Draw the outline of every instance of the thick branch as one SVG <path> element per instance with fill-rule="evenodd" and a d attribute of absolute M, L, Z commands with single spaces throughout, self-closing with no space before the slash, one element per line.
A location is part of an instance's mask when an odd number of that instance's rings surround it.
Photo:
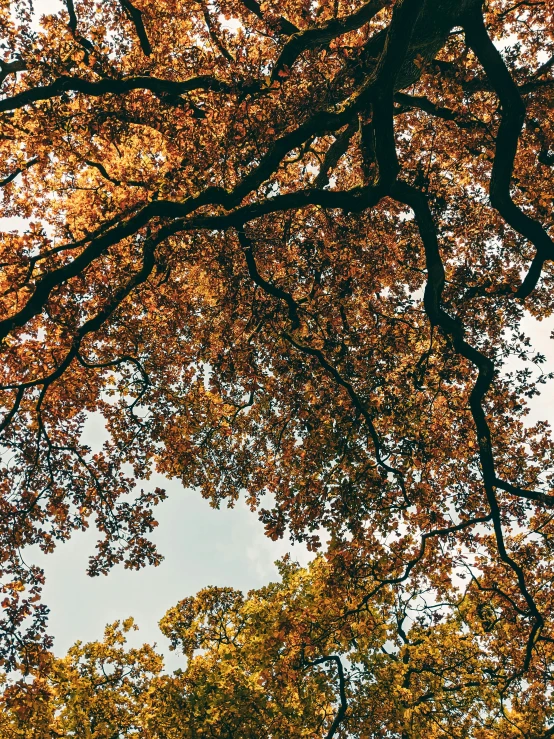
<path fill-rule="evenodd" d="M 550 508 L 554 508 L 554 496 L 548 495 L 539 491 L 528 490 L 511 484 L 496 477 L 495 483 L 497 487 L 518 497 L 525 498 L 529 500 L 546 506 Z"/>
<path fill-rule="evenodd" d="M 97 81 L 91 81 L 69 76 L 63 76 L 48 85 L 31 88 L 0 101 L 0 112 L 15 110 L 33 103 L 58 97 L 67 92 L 76 92 L 94 97 L 109 94 L 122 94 L 139 89 L 148 90 L 156 94 L 161 94 L 165 93 L 177 96 L 195 90 L 206 90 L 229 93 L 235 92 L 234 88 L 228 83 L 208 75 L 202 75 L 178 82 L 151 77 L 134 77 L 120 80 L 112 79 L 104 79 Z"/>
<path fill-rule="evenodd" d="M 21 326 L 42 311 L 55 287 L 78 275 L 115 243 L 134 234 L 155 217 L 185 217 L 204 205 L 221 205 L 228 209 L 233 208 L 247 195 L 261 184 L 278 166 L 284 155 L 308 137 L 313 129 L 317 130 L 317 122 L 322 121 L 328 125 L 333 121 L 336 128 L 341 127 L 343 120 L 340 114 L 322 114 L 316 116 L 304 126 L 278 140 L 272 149 L 262 159 L 259 165 L 230 192 L 217 187 L 207 188 L 204 192 L 181 203 L 168 201 L 152 201 L 125 222 L 115 226 L 106 233 L 94 239 L 73 261 L 46 274 L 37 281 L 33 294 L 22 308 L 13 316 L 0 321 L 0 340 L 6 337 L 14 328 Z M 327 191 L 307 190 L 302 194 L 294 193 L 288 196 L 281 196 L 279 203 L 281 207 L 300 207 L 320 198 L 332 205 L 333 194 Z M 367 197 L 379 199 L 380 195 L 376 189 L 363 189 L 348 194 L 347 202 L 352 204 L 357 195 L 359 204 L 367 203 Z M 252 218 L 265 212 L 274 212 L 277 198 L 272 198 L 248 209 L 248 215 Z M 176 222 L 167 229 L 168 235 L 182 229 L 182 222 Z M 227 219 L 227 225 L 241 225 L 231 217 Z M 334 201 L 334 207 L 340 207 L 340 201 Z M 225 223 L 222 218 L 218 223 Z"/>
<path fill-rule="evenodd" d="M 346 129 L 340 134 L 336 138 L 329 148 L 326 153 L 318 174 L 314 182 L 314 187 L 319 188 L 326 187 L 329 183 L 329 174 L 337 165 L 341 158 L 346 152 L 352 137 L 358 129 L 356 121 L 350 123 Z"/>
<path fill-rule="evenodd" d="M 76 36 L 77 28 L 77 18 L 76 14 L 73 0 L 65 0 L 65 3 L 69 17 L 69 21 L 68 25 L 71 32 L 73 36 Z"/>
<path fill-rule="evenodd" d="M 282 16 L 278 20 L 278 31 L 284 35 L 291 35 L 298 32 L 300 30 L 295 25 Z M 259 19 L 265 22 L 267 22 L 262 12 L 260 4 L 255 0 L 241 0 L 242 4 L 249 10 Z"/>
<path fill-rule="evenodd" d="M 26 63 L 23 60 L 17 59 L 10 62 L 4 62 L 0 60 L 0 88 L 8 75 L 14 73 L 21 71 L 25 71 L 27 67 Z"/>
<path fill-rule="evenodd" d="M 526 112 L 526 108 L 517 86 L 504 62 L 500 53 L 490 38 L 486 30 L 482 12 L 471 14 L 464 24 L 467 40 L 483 67 L 489 81 L 499 98 L 502 108 L 502 117 L 497 136 L 495 157 L 490 182 L 490 199 L 492 205 L 513 229 L 529 240 L 536 247 L 536 255 L 526 276 L 516 295 L 523 299 L 529 296 L 535 287 L 540 277 L 542 266 L 547 259 L 554 259 L 554 243 L 540 223 L 523 212 L 513 201 L 510 191 L 515 159 Z"/>
<path fill-rule="evenodd" d="M 300 31 L 294 33 L 284 46 L 272 72 L 272 80 L 277 79 L 281 70 L 292 67 L 297 58 L 306 50 L 328 46 L 331 41 L 339 36 L 360 28 L 368 22 L 381 10 L 389 4 L 388 0 L 369 0 L 357 11 L 351 15 L 329 21 L 321 26 Z"/>

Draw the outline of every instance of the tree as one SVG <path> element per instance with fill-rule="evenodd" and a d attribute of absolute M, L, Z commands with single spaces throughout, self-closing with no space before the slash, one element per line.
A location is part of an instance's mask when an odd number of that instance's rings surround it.
<path fill-rule="evenodd" d="M 363 610 L 356 608 L 365 587 L 347 580 L 328 587 L 333 568 L 320 556 L 305 570 L 287 560 L 280 563 L 281 580 L 246 595 L 228 588 L 208 588 L 172 607 L 161 621 L 161 629 L 186 658 L 185 665 L 170 676 L 162 672 L 162 660 L 149 645 L 133 649 L 125 647 L 126 633 L 134 626 L 132 620 L 107 626 L 104 642 L 74 645 L 63 659 L 38 652 L 26 677 L 6 685 L 0 698 L 0 739 L 40 739 L 44 737 L 155 738 L 246 737 L 408 737 L 415 739 L 474 736 L 483 739 L 544 736 L 548 707 L 540 670 L 530 669 L 525 686 L 506 686 L 500 677 L 506 646 L 494 631 L 483 625 L 473 593 L 468 592 L 443 622 L 420 619 L 403 629 L 409 603 L 388 587 Z M 344 605 L 351 608 L 355 618 L 344 619 Z M 413 600 L 425 595 L 414 591 Z"/>
<path fill-rule="evenodd" d="M 545 1 L 385 0 L 281 3 L 234 0 L 194 3 L 67 0 L 66 11 L 42 18 L 42 31 L 32 31 L 30 2 L 1 0 L 3 215 L 27 218 L 25 232 L 4 232 L 1 243 L 2 437 L 0 538 L 4 597 L 2 656 L 6 668 L 33 666 L 48 644 L 41 570 L 23 562 L 22 549 L 35 543 L 47 552 L 93 521 L 103 535 L 89 568 L 93 576 L 122 561 L 129 568 L 161 561 L 148 537 L 163 490 L 138 489 L 155 469 L 201 491 L 216 507 L 245 497 L 274 539 L 287 535 L 316 551 L 327 536 L 325 581 L 337 632 L 388 598 L 401 605 L 396 632 L 410 644 L 471 643 L 483 701 L 496 691 L 505 724 L 478 729 L 482 710 L 461 702 L 448 716 L 465 715 L 468 733 L 483 737 L 546 731 L 552 642 L 553 443 L 548 423 L 529 424 L 527 404 L 549 377 L 521 325 L 526 313 L 541 319 L 552 314 L 552 221 L 554 2 Z M 328 657 L 326 641 L 312 681 L 325 672 L 318 709 L 305 705 L 307 732 L 327 699 L 340 710 L 341 654 Z M 88 413 L 103 414 L 111 440 L 95 454 L 80 439 Z M 456 681 L 427 689 L 435 706 L 467 681 L 461 666 Z M 353 731 L 355 708 L 344 709 L 332 733 Z M 463 603 L 470 603 L 471 618 L 459 619 Z M 238 595 L 214 593 L 232 605 Z"/>

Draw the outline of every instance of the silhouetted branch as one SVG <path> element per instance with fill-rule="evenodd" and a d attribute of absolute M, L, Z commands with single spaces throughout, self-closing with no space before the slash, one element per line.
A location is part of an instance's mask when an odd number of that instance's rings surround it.
<path fill-rule="evenodd" d="M 339 690 L 340 704 L 334 719 L 326 735 L 325 739 L 332 739 L 340 725 L 345 719 L 348 708 L 348 703 L 346 693 L 346 682 L 344 668 L 341 659 L 338 655 L 329 655 L 307 662 L 307 665 L 314 666 L 328 662 L 333 662 L 336 664 L 339 683 Z"/>
<path fill-rule="evenodd" d="M 546 260 L 554 259 L 554 243 L 542 225 L 521 210 L 514 202 L 510 192 L 515 158 L 519 140 L 525 118 L 526 108 L 517 86 L 505 64 L 500 53 L 488 35 L 481 11 L 472 14 L 464 24 L 467 40 L 483 67 L 492 87 L 498 96 L 502 107 L 502 116 L 496 139 L 496 151 L 490 183 L 490 199 L 492 205 L 512 228 L 529 240 L 536 247 L 536 254 L 531 267 L 516 294 L 521 299 L 527 298 L 535 287 L 541 274 L 542 266 Z"/>
<path fill-rule="evenodd" d="M 119 2 L 128 17 L 134 25 L 137 33 L 142 51 L 147 56 L 151 56 L 152 50 L 146 31 L 142 18 L 142 12 L 135 7 L 129 0 L 119 0 Z"/>
<path fill-rule="evenodd" d="M 40 160 L 36 157 L 29 160 L 20 167 L 15 170 L 9 175 L 0 181 L 0 187 L 4 187 L 11 182 L 20 174 L 28 169 L 34 165 Z"/>
<path fill-rule="evenodd" d="M 235 61 L 230 53 L 224 46 L 215 29 L 208 10 L 204 2 L 201 3 L 203 15 L 211 41 L 225 59 L 230 62 Z"/>

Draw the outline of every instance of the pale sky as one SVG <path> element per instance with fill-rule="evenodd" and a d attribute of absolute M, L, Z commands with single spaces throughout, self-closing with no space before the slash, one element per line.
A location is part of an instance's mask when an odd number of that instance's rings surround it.
<path fill-rule="evenodd" d="M 76 639 L 87 641 L 101 638 L 106 623 L 133 615 L 141 630 L 132 639 L 133 643 L 156 642 L 168 658 L 166 664 L 170 670 L 182 665 L 182 660 L 167 651 L 167 642 L 157 628 L 157 623 L 167 609 L 180 599 L 208 585 L 224 585 L 246 590 L 263 585 L 275 577 L 277 572 L 273 563 L 287 551 L 304 565 L 309 559 L 309 553 L 301 546 L 290 547 L 287 541 L 273 542 L 264 536 L 262 525 L 243 503 L 233 509 L 213 510 L 197 491 L 185 490 L 178 482 L 165 480 L 159 475 L 152 478 L 149 485 L 165 487 L 170 497 L 155 510 L 159 525 L 153 536 L 166 560 L 157 568 L 150 567 L 138 572 L 116 567 L 107 577 L 89 578 L 85 573 L 88 557 L 92 553 L 96 539 L 94 531 L 79 534 L 48 556 L 34 550 L 25 552 L 26 559 L 44 567 L 47 579 L 43 599 L 51 608 L 50 631 L 55 637 L 54 651 L 61 656 Z M 539 322 L 527 318 L 524 329 L 531 337 L 535 346 L 547 356 L 546 372 L 554 367 L 554 343 L 549 338 L 554 325 L 554 320 Z M 554 388 L 551 384 L 540 398 L 534 400 L 531 421 L 554 418 Z M 102 443 L 104 436 L 103 424 L 96 418 L 91 418 L 84 441 L 94 447 Z M 37 15 L 58 10 L 62 6 L 60 0 L 34 0 Z M 0 219 L 0 230 L 21 227 L 17 219 Z"/>
<path fill-rule="evenodd" d="M 92 578 L 85 575 L 88 558 L 94 549 L 96 538 L 94 532 L 79 533 L 52 554 L 46 555 L 34 550 L 32 561 L 44 567 L 46 574 L 44 600 L 51 608 L 49 632 L 55 636 L 54 652 L 60 656 L 78 639 L 85 641 L 101 638 L 105 624 L 133 616 L 141 629 L 132 639 L 133 643 L 156 642 L 167 659 L 167 667 L 173 669 L 182 665 L 182 660 L 167 651 L 167 642 L 156 626 L 165 611 L 179 600 L 209 585 L 230 586 L 245 591 L 265 584 L 278 576 L 273 562 L 289 550 L 293 558 L 304 564 L 309 560 L 309 553 L 298 545 L 291 547 L 287 541 L 273 542 L 264 535 L 262 525 L 243 503 L 233 509 L 213 510 L 197 491 L 183 489 L 182 484 L 154 475 L 149 484 L 166 487 L 169 497 L 155 511 L 160 525 L 152 536 L 166 558 L 159 567 L 148 567 L 139 571 L 126 570 L 121 566 L 115 567 L 109 575 Z"/>

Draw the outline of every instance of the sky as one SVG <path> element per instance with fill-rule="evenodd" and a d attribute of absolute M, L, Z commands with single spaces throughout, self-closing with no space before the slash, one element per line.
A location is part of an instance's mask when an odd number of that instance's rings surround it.
<path fill-rule="evenodd" d="M 197 490 L 184 489 L 178 481 L 169 481 L 155 474 L 149 482 L 152 487 L 159 485 L 168 491 L 168 499 L 156 508 L 159 525 L 152 537 L 165 557 L 161 565 L 136 571 L 117 566 L 108 575 L 91 578 L 85 574 L 88 558 L 94 549 L 96 538 L 94 530 L 78 534 L 51 554 L 45 555 L 35 550 L 31 560 L 43 567 L 46 574 L 44 601 L 51 607 L 49 631 L 55 637 L 54 652 L 60 656 L 78 639 L 85 641 L 101 639 L 105 624 L 133 616 L 140 631 L 132 636 L 132 644 L 156 642 L 166 659 L 166 667 L 171 670 L 183 665 L 181 659 L 167 650 L 168 642 L 158 630 L 157 623 L 167 610 L 181 599 L 209 585 L 229 586 L 245 591 L 278 579 L 274 561 L 289 551 L 294 559 L 306 565 L 310 556 L 306 549 L 298 545 L 291 547 L 288 541 L 273 542 L 264 535 L 262 525 L 242 501 L 233 509 L 212 509 Z M 103 435 L 102 425 L 95 420 L 96 432 L 89 427 L 86 440 L 98 442 Z"/>
<path fill-rule="evenodd" d="M 159 568 L 149 567 L 137 572 L 115 567 L 108 576 L 91 578 L 86 575 L 87 560 L 94 549 L 96 538 L 93 530 L 78 534 L 51 554 L 45 555 L 35 550 L 25 552 L 25 558 L 45 568 L 46 576 L 44 601 L 51 607 L 49 632 L 55 637 L 54 652 L 60 656 L 78 639 L 85 641 L 101 639 L 105 624 L 133 616 L 140 630 L 131 637 L 131 643 L 155 642 L 166 658 L 166 668 L 171 670 L 183 665 L 181 658 L 168 651 L 168 642 L 158 630 L 157 623 L 167 610 L 179 600 L 209 585 L 229 586 L 246 591 L 265 584 L 278 576 L 274 561 L 287 552 L 302 564 L 309 562 L 310 554 L 302 546 L 291 547 L 288 541 L 273 542 L 264 536 L 262 525 L 242 502 L 233 509 L 213 510 L 197 491 L 184 489 L 178 481 L 169 481 L 155 474 L 149 485 L 165 487 L 169 498 L 155 510 L 159 525 L 152 537 L 165 557 Z M 554 368 L 554 343 L 550 338 L 554 325 L 554 320 L 540 322 L 528 317 L 523 328 L 531 337 L 536 348 L 547 356 L 546 371 Z M 533 404 L 529 420 L 554 419 L 554 388 L 551 384 Z M 101 419 L 92 416 L 87 426 L 83 440 L 94 448 L 102 444 L 105 434 Z M 36 15 L 57 11 L 61 5 L 60 0 L 34 0 Z M 0 219 L 0 230 L 24 226 L 22 219 Z"/>

